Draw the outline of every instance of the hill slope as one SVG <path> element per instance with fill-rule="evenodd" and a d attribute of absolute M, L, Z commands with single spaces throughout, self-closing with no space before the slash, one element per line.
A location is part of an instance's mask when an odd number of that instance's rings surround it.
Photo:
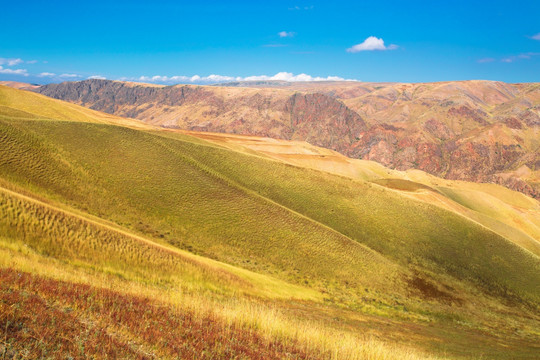
<path fill-rule="evenodd" d="M 365 350 L 356 337 L 363 331 L 426 351 L 441 351 L 456 357 L 484 354 L 498 358 L 535 357 L 540 297 L 540 259 L 536 253 L 538 201 L 497 188 L 475 189 L 484 185 L 438 182 L 425 174 L 394 173 L 371 162 L 352 162 L 352 167 L 323 168 L 321 159 L 329 151 L 306 144 L 264 139 L 193 133 L 133 126 L 131 122 L 66 104 L 38 95 L 0 86 L 0 175 L 2 203 L 0 214 L 2 266 L 68 282 L 81 282 L 104 288 L 116 283 L 123 294 L 141 293 L 157 301 L 182 307 L 200 316 L 210 308 L 218 308 L 218 327 L 231 322 L 274 340 L 279 339 L 294 352 L 329 358 L 332 351 L 340 358 L 356 358 Z M 529 226 L 501 222 L 484 207 L 489 204 L 459 198 L 466 190 L 480 198 L 489 193 L 497 207 L 526 212 L 520 219 Z M 262 323 L 236 314 L 261 305 L 270 322 Z M 123 328 L 144 347 L 150 344 L 127 323 L 103 319 L 110 326 Z M 71 114 L 64 119 L 51 117 L 51 110 Z M 421 198 L 435 191 L 440 204 Z M 51 294 L 31 288 L 45 303 Z M 520 332 L 503 330 L 509 320 Z M 167 344 L 156 352 L 168 356 Z M 92 315 L 80 304 L 83 317 Z M 396 352 L 396 358 L 404 358 L 408 352 Z M 351 175 L 340 169 L 356 169 Z M 293 155 L 303 153 L 305 162 Z M 333 153 L 338 164 L 342 156 Z"/>
<path fill-rule="evenodd" d="M 211 86 L 161 86 L 100 80 L 45 85 L 35 90 L 43 94 L 109 113 L 140 119 L 147 123 L 184 129 L 268 136 L 283 139 L 305 140 L 312 144 L 332 149 L 351 157 L 376 161 L 386 166 L 401 170 L 416 168 L 441 177 L 479 182 L 494 182 L 535 197 L 540 196 L 540 146 L 538 134 L 540 126 L 540 88 L 538 84 L 506 84 L 501 82 L 477 81 L 408 84 L 396 83 L 359 83 L 351 82 L 234 84 L 253 87 Z"/>

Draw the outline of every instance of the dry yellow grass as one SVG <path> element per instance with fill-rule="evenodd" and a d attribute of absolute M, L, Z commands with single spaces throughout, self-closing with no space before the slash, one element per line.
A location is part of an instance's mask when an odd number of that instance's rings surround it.
<path fill-rule="evenodd" d="M 299 299 L 320 301 L 321 297 L 310 289 L 302 288 L 274 279 L 158 244 L 123 230 L 44 203 L 6 189 L 0 189 L 0 215 L 4 218 L 3 229 L 6 230 L 5 223 L 10 223 L 20 231 L 39 237 L 38 253 L 28 246 L 28 239 L 0 238 L 0 267 L 13 269 L 73 283 L 81 283 L 139 296 L 143 295 L 175 307 L 179 311 L 187 311 L 201 317 L 211 316 L 219 319 L 230 327 L 244 327 L 261 335 L 270 341 L 295 344 L 308 353 L 320 353 L 333 360 L 396 359 L 414 360 L 419 359 L 438 359 L 401 346 L 392 345 L 381 341 L 330 328 L 323 323 L 299 320 L 288 316 L 277 306 L 241 297 L 243 293 L 257 296 L 263 299 Z M 163 273 L 156 275 L 156 268 L 163 257 L 160 249 L 180 255 L 176 261 L 167 260 L 178 281 L 169 280 L 167 285 L 161 282 L 165 277 Z M 63 256 L 56 253 L 55 247 L 70 251 L 87 253 L 92 260 L 79 260 L 73 253 Z M 108 245 L 111 241 L 115 242 L 115 249 L 128 251 L 111 263 L 115 255 Z M 90 246 L 99 252 L 89 253 L 75 244 L 90 240 Z M 232 285 L 239 291 L 230 293 L 220 291 L 219 287 L 226 288 Z M 233 280 L 227 272 L 240 276 L 246 282 Z M 146 248 L 146 244 L 154 248 L 159 258 L 155 257 Z M 77 229 L 80 225 L 84 227 L 86 235 L 82 238 Z M 123 244 L 119 244 L 111 233 L 117 233 Z M 122 262 L 131 262 L 130 266 L 118 268 Z M 133 278 L 133 270 L 145 272 Z M 144 252 L 145 262 L 141 261 L 140 251 Z M 92 235 L 96 232 L 100 233 L 97 238 Z M 176 267 L 181 262 L 181 268 Z"/>

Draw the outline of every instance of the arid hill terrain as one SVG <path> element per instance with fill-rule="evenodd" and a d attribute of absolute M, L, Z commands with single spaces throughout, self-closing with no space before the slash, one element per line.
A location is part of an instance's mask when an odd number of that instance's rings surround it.
<path fill-rule="evenodd" d="M 40 87 L 39 85 L 35 85 L 21 82 L 9 81 L 0 81 L 0 85 L 8 86 L 17 89 L 28 90 L 32 90 L 36 89 Z"/>
<path fill-rule="evenodd" d="M 409 84 L 399 83 L 322 82 L 300 83 L 275 82 L 233 83 L 220 86 L 200 86 L 188 85 L 164 86 L 103 80 L 88 80 L 46 85 L 34 90 L 45 95 L 116 115 L 139 119 L 149 124 L 192 130 L 265 136 L 282 139 L 303 140 L 315 145 L 328 148 L 354 158 L 372 160 L 398 170 L 419 169 L 441 177 L 479 182 L 493 182 L 538 198 L 540 194 L 540 84 L 511 84 L 489 81 L 471 81 Z"/>

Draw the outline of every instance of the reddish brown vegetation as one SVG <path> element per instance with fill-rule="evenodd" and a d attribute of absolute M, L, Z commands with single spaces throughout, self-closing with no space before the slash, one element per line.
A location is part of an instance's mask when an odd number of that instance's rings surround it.
<path fill-rule="evenodd" d="M 2 271 L 1 277 L 2 281 L 0 296 L 0 317 L 2 344 L 0 348 L 0 355 L 9 358 L 60 358 L 69 355 L 77 358 L 83 356 L 89 357 L 110 358 L 126 357 L 142 359 L 150 357 L 138 353 L 127 345 L 110 336 L 103 326 L 92 326 L 83 324 L 68 307 L 54 306 L 46 302 L 44 298 L 26 288 L 25 284 L 29 279 L 29 275 L 23 275 L 8 271 Z M 49 283 L 43 282 L 40 286 L 47 292 L 53 290 Z"/>
<path fill-rule="evenodd" d="M 413 278 L 408 280 L 409 287 L 417 293 L 419 293 L 423 298 L 428 299 L 433 299 L 438 300 L 442 302 L 450 304 L 454 303 L 458 304 L 462 304 L 462 300 L 455 297 L 449 292 L 441 290 L 434 284 L 422 278 L 416 276 Z"/>
<path fill-rule="evenodd" d="M 0 335 L 4 346 L 0 349 L 7 357 L 52 358 L 144 358 L 167 357 L 186 359 L 309 359 L 315 358 L 291 346 L 276 342 L 269 342 L 247 329 L 227 326 L 212 317 L 196 317 L 192 314 L 174 310 L 148 298 L 128 296 L 112 291 L 80 284 L 57 281 L 7 269 L 0 269 Z"/>

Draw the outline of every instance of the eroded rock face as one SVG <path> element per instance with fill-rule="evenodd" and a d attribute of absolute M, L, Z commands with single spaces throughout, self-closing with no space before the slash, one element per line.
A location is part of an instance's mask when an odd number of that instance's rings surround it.
<path fill-rule="evenodd" d="M 436 138 L 443 141 L 447 140 L 453 137 L 453 132 L 449 129 L 447 125 L 440 121 L 435 119 L 430 119 L 423 126 L 424 130 Z"/>
<path fill-rule="evenodd" d="M 415 84 L 335 83 L 255 84 L 251 87 L 194 86 L 190 85 L 162 86 L 102 80 L 87 81 L 45 85 L 35 90 L 42 94 L 113 114 L 139 119 L 151 124 L 194 130 L 255 135 L 286 139 L 301 140 L 338 151 L 350 157 L 373 160 L 390 167 L 401 170 L 416 168 L 441 177 L 481 182 L 494 182 L 535 197 L 540 197 L 540 88 L 537 84 L 507 84 L 499 82 L 479 81 Z M 531 171 L 515 172 L 524 166 Z"/>
<path fill-rule="evenodd" d="M 308 141 L 313 144 L 345 152 L 357 133 L 366 129 L 366 125 L 361 117 L 338 100 L 330 96 L 322 94 L 308 94 L 278 90 L 266 90 L 222 88 L 185 85 L 181 86 L 152 86 L 103 80 L 89 80 L 80 82 L 45 85 L 38 90 L 42 94 L 55 98 L 76 103 L 94 109 L 121 116 L 136 118 L 152 124 L 193 130 L 245 134 Z"/>
<path fill-rule="evenodd" d="M 306 141 L 314 145 L 320 146 L 333 149 L 343 153 L 346 153 L 356 135 L 367 128 L 363 120 L 359 115 L 348 108 L 342 103 L 329 96 L 321 94 L 305 94 L 295 93 L 286 102 L 284 110 L 285 114 L 289 114 L 292 133 L 291 139 Z"/>

